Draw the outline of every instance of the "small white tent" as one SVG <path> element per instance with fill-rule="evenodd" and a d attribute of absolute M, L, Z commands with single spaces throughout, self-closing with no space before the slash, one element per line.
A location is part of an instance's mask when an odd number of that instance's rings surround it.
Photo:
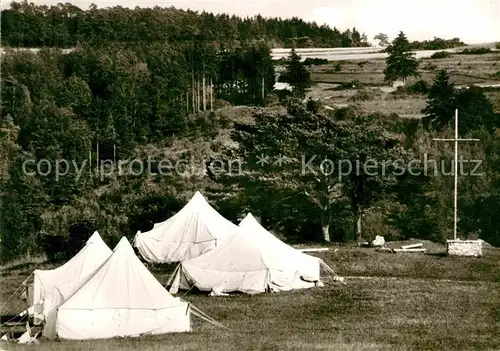
<path fill-rule="evenodd" d="M 100 339 L 116 337 L 137 336 L 144 334 L 158 334 L 190 331 L 190 308 L 189 304 L 173 296 L 162 286 L 137 257 L 127 239 L 123 236 L 111 256 L 91 279 L 63 304 L 59 307 L 57 315 L 57 334 L 62 339 L 82 340 L 87 339 Z"/>
<path fill-rule="evenodd" d="M 220 215 L 205 199 L 201 193 L 196 192 L 190 201 L 176 214 L 162 223 L 155 224 L 154 228 L 148 232 L 142 233 L 138 232 L 134 240 L 134 244 L 138 249 L 142 257 L 148 262 L 163 263 L 181 262 L 185 260 L 200 256 L 214 248 L 222 245 L 234 231 L 237 226 Z"/>
<path fill-rule="evenodd" d="M 208 252 L 202 256 L 180 263 L 170 281 L 170 293 L 175 293 L 180 289 L 190 289 L 193 285 L 202 291 L 211 291 L 216 294 L 238 291 L 251 294 L 269 291 L 283 291 L 295 289 L 313 287 L 320 284 L 320 259 L 300 252 L 287 245 L 267 231 L 249 214 L 241 223 L 235 233 L 225 245 Z"/>
<path fill-rule="evenodd" d="M 88 240 L 85 246 L 71 259 L 63 265 L 55 269 L 49 270 L 35 270 L 34 275 L 33 298 L 33 312 L 36 325 L 45 320 L 47 322 L 44 331 L 44 335 L 49 337 L 51 327 L 50 316 L 61 303 L 84 284 L 112 254 L 111 250 L 104 242 L 96 230 Z"/>

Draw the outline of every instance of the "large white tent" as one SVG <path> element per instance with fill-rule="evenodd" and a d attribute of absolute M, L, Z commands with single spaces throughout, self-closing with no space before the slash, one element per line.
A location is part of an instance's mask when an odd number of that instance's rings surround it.
<path fill-rule="evenodd" d="M 103 241 L 98 232 L 94 232 L 85 245 L 73 258 L 63 265 L 55 269 L 49 270 L 35 270 L 34 275 L 33 298 L 33 307 L 32 309 L 36 325 L 45 320 L 44 335 L 48 337 L 53 333 L 53 318 L 57 307 L 66 299 L 81 287 L 102 265 L 112 255 L 112 251 Z"/>
<path fill-rule="evenodd" d="M 169 283 L 171 293 L 175 293 L 180 289 L 189 289 L 194 286 L 203 291 L 211 291 L 217 294 L 237 291 L 252 294 L 268 291 L 285 291 L 294 289 L 314 287 L 320 283 L 320 273 L 321 259 L 299 252 L 281 241 L 266 230 L 249 214 L 240 224 L 234 234 L 225 245 L 208 252 L 201 256 L 180 263 Z"/>
<path fill-rule="evenodd" d="M 123 237 L 114 250 L 113 254 L 93 276 L 90 280 L 58 308 L 56 326 L 58 338 L 78 340 L 110 338 L 114 337 L 137 336 L 143 334 L 158 334 L 190 331 L 190 305 L 178 298 L 174 297 L 162 286 L 137 257 L 127 239 Z"/>
<path fill-rule="evenodd" d="M 143 233 L 138 232 L 134 240 L 134 244 L 143 258 L 148 262 L 161 263 L 181 262 L 201 255 L 223 244 L 235 230 L 238 227 L 218 213 L 206 200 L 200 192 L 196 192 L 189 202 L 177 213 L 165 221 L 161 223 L 156 224 L 152 230 Z"/>

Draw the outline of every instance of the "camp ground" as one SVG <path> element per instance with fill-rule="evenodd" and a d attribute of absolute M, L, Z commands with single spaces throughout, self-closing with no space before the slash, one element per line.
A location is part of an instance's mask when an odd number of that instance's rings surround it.
<path fill-rule="evenodd" d="M 477 269 L 474 261 L 461 264 L 458 269 L 452 270 L 453 261 L 446 262 L 438 271 L 432 272 L 415 268 L 433 266 L 439 258 L 439 246 L 423 241 L 383 242 L 383 238 L 378 238 L 366 248 L 351 249 L 343 247 L 291 247 L 263 227 L 250 212 L 237 225 L 223 219 L 200 193 L 196 193 L 179 212 L 153 228 L 158 229 L 176 220 L 176 231 L 165 231 L 158 238 L 156 247 L 167 247 L 165 261 L 172 261 L 166 270 L 141 254 L 141 250 L 133 247 L 124 236 L 111 251 L 97 231 L 93 233 L 79 252 L 67 262 L 53 269 L 35 269 L 8 298 L 19 306 L 26 303 L 26 308 L 2 325 L 2 343 L 7 348 L 30 344 L 52 348 L 61 342 L 84 341 L 107 348 L 106 340 L 110 340 L 113 349 L 127 348 L 132 339 L 151 347 L 160 340 L 170 348 L 177 343 L 197 344 L 206 337 L 206 345 L 222 344 L 231 349 L 236 339 L 246 339 L 246 329 L 267 333 L 262 329 L 247 324 L 262 318 L 272 333 L 276 334 L 275 344 L 285 343 L 283 336 L 289 322 L 302 336 L 316 317 L 324 323 L 364 315 L 363 308 L 374 309 L 373 303 L 358 302 L 359 306 L 347 313 L 349 305 L 363 296 L 378 299 L 377 288 L 392 294 L 378 313 L 402 314 L 401 302 L 430 288 L 429 276 L 444 275 L 449 279 L 432 279 L 433 288 L 442 292 L 442 299 L 446 298 L 446 289 L 461 289 L 450 294 L 462 300 L 473 287 L 472 282 L 453 283 L 456 279 L 463 280 L 468 269 Z M 486 261 L 481 264 L 491 265 L 495 261 L 495 250 L 485 246 Z M 203 211 L 213 214 L 222 225 L 207 228 L 211 223 Z M 197 238 L 213 240 L 209 247 L 199 249 Z M 343 348 L 344 342 L 330 339 L 327 344 Z M 171 259 L 188 253 L 190 257 L 183 260 Z M 423 306 L 427 314 L 438 313 Z M 494 282 L 479 282 L 485 288 Z M 173 246 L 177 238 L 182 238 L 181 244 Z M 356 324 L 348 320 L 347 324 L 356 329 Z M 219 237 L 225 237 L 223 243 L 215 240 Z M 320 329 L 319 333 L 328 339 L 327 334 Z M 293 336 L 290 345 L 298 345 Z M 216 228 L 222 228 L 222 234 L 217 233 Z M 313 313 L 304 318 L 302 313 Z M 319 313 L 321 307 L 328 313 Z M 272 314 L 264 317 L 265 310 Z M 299 319 L 291 321 L 286 316 Z M 337 274 L 345 271 L 348 276 Z"/>
<path fill-rule="evenodd" d="M 14 340 L 11 333 L 3 334 L 3 341 L 11 340 L 23 344 L 38 343 L 38 335 L 48 340 L 60 339 L 82 340 L 189 332 L 193 331 L 191 321 L 193 315 L 219 328 L 229 329 L 193 305 L 171 294 L 179 293 L 178 289 L 208 291 L 210 296 L 227 295 L 228 291 L 252 294 L 325 286 L 320 279 L 320 267 L 324 267 L 329 274 L 334 274 L 333 270 L 320 259 L 301 252 L 284 243 L 262 227 L 250 213 L 237 226 L 225 219 L 208 203 L 201 193 L 197 191 L 192 198 L 177 214 L 154 226 L 151 232 L 136 234 L 135 241 L 138 251 L 145 262 L 154 260 L 160 263 L 180 262 L 169 282 L 170 292 L 156 279 L 137 255 L 126 237 L 122 237 L 112 252 L 98 233 L 94 232 L 85 245 L 74 257 L 60 267 L 49 270 L 35 270 L 21 285 L 22 295 L 30 305 L 17 316 L 27 316 L 26 331 Z M 33 335 L 30 323 L 34 326 L 41 326 L 42 331 Z M 151 250 L 157 253 L 151 256 Z"/>

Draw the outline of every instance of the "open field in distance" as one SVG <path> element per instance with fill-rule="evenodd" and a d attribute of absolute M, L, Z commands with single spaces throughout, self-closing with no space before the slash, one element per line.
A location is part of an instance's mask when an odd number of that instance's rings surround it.
<path fill-rule="evenodd" d="M 420 118 L 424 115 L 420 112 L 426 105 L 426 95 L 420 94 L 395 94 L 396 89 L 384 82 L 385 59 L 373 59 L 371 60 L 345 61 L 336 61 L 323 65 L 311 66 L 310 71 L 313 85 L 307 96 L 314 99 L 318 99 L 331 108 L 356 105 L 369 112 L 396 113 L 402 117 L 415 118 Z M 448 58 L 440 59 L 420 59 L 420 78 L 408 78 L 407 85 L 413 84 L 419 80 L 423 80 L 430 86 L 438 70 L 445 69 L 449 72 L 451 81 L 459 88 L 463 89 L 470 85 L 493 87 L 492 91 L 485 92 L 492 102 L 496 112 L 500 112 L 500 53 L 479 55 L 454 55 Z M 353 88 L 340 90 L 339 86 L 344 83 L 353 83 Z M 340 71 L 334 70 L 340 62 Z M 278 71 L 283 69 L 279 66 Z"/>

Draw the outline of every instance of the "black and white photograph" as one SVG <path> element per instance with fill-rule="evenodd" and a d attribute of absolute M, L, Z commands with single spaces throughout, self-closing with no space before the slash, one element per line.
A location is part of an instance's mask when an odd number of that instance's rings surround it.
<path fill-rule="evenodd" d="M 65 0 L 0 0 L 0 351 L 247 350 L 285 351 L 292 350 L 500 350 L 500 0 L 192 0 Z"/>

